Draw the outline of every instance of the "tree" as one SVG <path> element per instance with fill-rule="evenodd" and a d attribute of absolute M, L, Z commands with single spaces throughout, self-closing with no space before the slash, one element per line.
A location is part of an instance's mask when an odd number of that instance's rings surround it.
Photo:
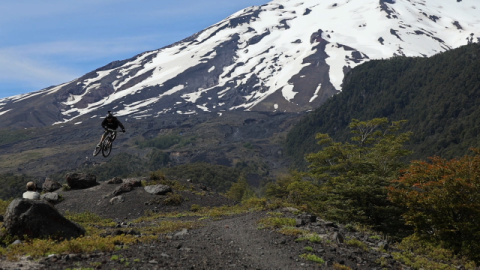
<path fill-rule="evenodd" d="M 232 200 L 239 201 L 243 201 L 257 196 L 255 194 L 249 185 L 246 179 L 243 175 L 241 175 L 236 183 L 233 183 L 230 189 L 226 192 L 225 196 L 230 199 Z"/>
<path fill-rule="evenodd" d="M 480 262 L 480 149 L 471 149 L 475 152 L 475 156 L 465 156 L 459 159 L 447 160 L 437 157 L 430 158 L 431 163 L 420 161 L 413 161 L 398 179 L 394 181 L 395 185 L 389 188 L 389 199 L 393 202 L 406 207 L 407 211 L 403 215 L 406 222 L 414 227 L 416 235 L 424 239 L 442 243 L 457 252 L 468 256 Z"/>
<path fill-rule="evenodd" d="M 318 143 L 324 148 L 316 153 L 309 154 L 305 159 L 310 163 L 308 175 L 315 179 L 316 184 L 320 185 L 322 195 L 319 203 L 327 218 L 343 222 L 360 222 L 375 226 L 379 229 L 393 228 L 393 223 L 398 227 L 402 223 L 399 219 L 401 212 L 393 203 L 387 200 L 387 187 L 393 179 L 397 177 L 400 169 L 406 165 L 401 162 L 402 157 L 411 153 L 402 146 L 411 137 L 411 132 L 396 134 L 400 127 L 405 121 L 394 121 L 390 122 L 385 118 L 378 118 L 367 121 L 361 121 L 354 119 L 349 126 L 353 135 L 351 143 L 334 142 L 327 134 L 317 134 Z"/>

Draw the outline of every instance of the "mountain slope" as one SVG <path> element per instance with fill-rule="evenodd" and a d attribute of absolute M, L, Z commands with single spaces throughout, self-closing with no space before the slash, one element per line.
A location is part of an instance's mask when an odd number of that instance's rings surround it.
<path fill-rule="evenodd" d="M 27 127 L 48 125 L 104 115 L 106 110 L 116 110 L 118 115 L 136 118 L 150 117 L 168 113 L 193 114 L 204 111 L 241 110 L 274 111 L 304 111 L 317 108 L 331 96 L 341 91 L 343 75 L 356 66 L 369 60 L 387 58 L 398 55 L 411 56 L 428 56 L 466 44 L 480 41 L 480 17 L 477 7 L 466 1 L 382 0 L 355 1 L 349 0 L 309 0 L 303 1 L 275 0 L 265 5 L 247 8 L 204 30 L 186 39 L 162 49 L 146 52 L 126 60 L 113 62 L 70 82 L 29 94 L 0 99 L 0 120 L 7 126 Z"/>
<path fill-rule="evenodd" d="M 286 153 L 295 157 L 297 166 L 305 166 L 303 155 L 320 150 L 314 139 L 316 133 L 327 133 L 339 141 L 347 141 L 349 137 L 348 126 L 352 119 L 368 120 L 379 117 L 387 117 L 391 120 L 408 120 L 402 130 L 414 132 L 409 148 L 415 151 L 411 158 L 418 159 L 425 159 L 430 156 L 438 155 L 444 158 L 453 158 L 468 154 L 471 147 L 480 147 L 478 139 L 480 132 L 480 60 L 480 44 L 470 44 L 451 51 L 428 58 L 415 58 L 399 57 L 386 60 L 371 61 L 356 68 L 346 77 L 344 91 L 327 102 L 321 107 L 306 116 L 293 128 L 287 137 Z"/>

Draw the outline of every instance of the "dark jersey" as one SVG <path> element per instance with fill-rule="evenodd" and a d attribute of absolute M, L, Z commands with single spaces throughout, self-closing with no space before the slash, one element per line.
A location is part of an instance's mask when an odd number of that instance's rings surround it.
<path fill-rule="evenodd" d="M 107 128 L 115 130 L 119 127 L 121 127 L 123 131 L 125 129 L 122 123 L 115 117 L 113 117 L 113 120 L 111 122 L 107 120 L 107 118 L 104 119 L 101 124 L 104 129 Z"/>

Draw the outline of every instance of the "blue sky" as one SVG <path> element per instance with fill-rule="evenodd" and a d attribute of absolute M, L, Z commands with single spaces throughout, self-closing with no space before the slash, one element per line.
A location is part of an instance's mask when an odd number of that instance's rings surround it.
<path fill-rule="evenodd" d="M 211 25 L 248 6 L 265 4 L 270 0 L 203 0 L 199 1 L 189 0 L 162 1 L 156 0 L 53 0 L 44 1 L 31 0 L 1 1 L 0 9 L 0 98 L 39 90 L 52 85 L 57 85 L 72 80 L 113 61 L 126 59 L 144 51 L 157 49 L 185 38 Z"/>

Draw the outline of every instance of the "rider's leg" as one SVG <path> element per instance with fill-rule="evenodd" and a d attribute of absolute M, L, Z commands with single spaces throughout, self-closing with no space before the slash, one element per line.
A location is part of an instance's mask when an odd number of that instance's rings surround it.
<path fill-rule="evenodd" d="M 105 139 L 106 133 L 106 131 L 102 136 L 100 141 L 98 145 L 100 145 L 103 141 Z"/>

